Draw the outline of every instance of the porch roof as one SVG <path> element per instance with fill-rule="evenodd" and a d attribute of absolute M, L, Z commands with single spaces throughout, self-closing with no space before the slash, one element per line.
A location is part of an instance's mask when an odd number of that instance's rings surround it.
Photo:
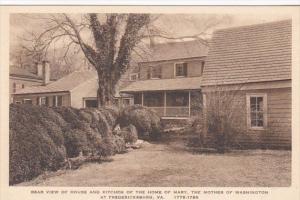
<path fill-rule="evenodd" d="M 189 77 L 185 78 L 165 79 L 158 79 L 152 80 L 154 79 L 147 80 L 137 81 L 120 90 L 120 92 L 127 93 L 135 92 L 150 91 L 161 91 L 182 90 L 191 90 L 200 89 L 201 81 L 202 77 Z"/>

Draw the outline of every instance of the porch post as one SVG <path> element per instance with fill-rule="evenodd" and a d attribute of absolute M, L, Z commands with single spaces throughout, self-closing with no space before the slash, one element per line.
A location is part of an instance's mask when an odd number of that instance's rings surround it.
<path fill-rule="evenodd" d="M 141 101 L 143 107 L 144 105 L 144 93 L 142 91 L 142 101 L 141 99 L 142 103 Z"/>
<path fill-rule="evenodd" d="M 166 91 L 164 91 L 164 116 L 166 116 Z"/>
<path fill-rule="evenodd" d="M 189 90 L 189 118 L 191 115 L 191 92 Z"/>

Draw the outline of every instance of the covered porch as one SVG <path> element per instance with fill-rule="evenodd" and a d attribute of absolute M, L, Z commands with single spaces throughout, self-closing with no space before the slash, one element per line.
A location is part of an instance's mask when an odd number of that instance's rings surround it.
<path fill-rule="evenodd" d="M 197 115 L 202 111 L 202 102 L 201 81 L 201 77 L 185 77 L 187 78 L 182 78 L 146 80 L 136 81 L 119 91 L 122 93 L 131 94 L 134 99 L 134 104 L 139 104 L 150 108 L 156 112 L 160 116 L 164 118 L 188 118 L 192 116 Z"/>
<path fill-rule="evenodd" d="M 160 117 L 169 118 L 188 118 L 194 115 L 198 112 L 201 112 L 202 108 L 202 95 L 200 90 L 196 91 L 162 91 L 140 92 L 134 94 L 134 104 L 139 104 L 143 106 L 148 107 L 155 111 Z"/>

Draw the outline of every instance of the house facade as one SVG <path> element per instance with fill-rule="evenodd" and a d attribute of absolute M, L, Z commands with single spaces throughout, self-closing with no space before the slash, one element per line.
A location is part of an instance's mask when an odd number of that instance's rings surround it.
<path fill-rule="evenodd" d="M 91 70 L 85 71 L 76 71 L 58 80 L 45 85 L 45 84 L 37 86 L 28 87 L 15 92 L 13 95 L 13 100 L 15 103 L 19 102 L 36 105 L 41 105 L 53 107 L 60 106 L 71 106 L 75 108 L 90 107 L 97 107 L 97 76 L 95 72 Z"/>
<path fill-rule="evenodd" d="M 196 40 L 192 41 L 157 44 L 153 47 L 152 47 L 147 60 L 138 63 L 138 66 L 130 76 L 131 84 L 119 91 L 122 93 L 133 95 L 133 100 L 134 104 L 139 104 L 150 108 L 156 112 L 160 116 L 164 118 L 187 118 L 200 112 L 202 108 L 202 96 L 200 87 L 205 60 L 208 50 L 208 45 L 205 41 Z"/>
<path fill-rule="evenodd" d="M 292 61 L 291 52 L 292 24 L 291 20 L 286 20 L 275 22 L 225 29 L 214 32 L 204 71 L 201 85 L 204 98 L 204 109 L 208 105 L 206 99 L 210 92 L 220 89 L 225 93 L 231 91 L 235 91 L 235 95 L 236 101 L 241 102 L 240 116 L 242 120 L 243 133 L 237 135 L 237 139 L 241 145 L 250 145 L 254 144 L 261 147 L 269 147 L 273 146 L 287 148 L 291 148 L 291 121 L 292 103 L 291 98 L 292 94 L 291 81 L 291 65 Z"/>

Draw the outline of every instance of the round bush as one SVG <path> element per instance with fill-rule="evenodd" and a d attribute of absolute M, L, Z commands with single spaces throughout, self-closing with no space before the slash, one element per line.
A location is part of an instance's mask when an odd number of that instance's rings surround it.
<path fill-rule="evenodd" d="M 123 127 L 120 131 L 116 131 L 119 133 L 117 133 L 120 137 L 124 139 L 125 143 L 129 143 L 131 144 L 135 143 L 138 139 L 138 133 L 136 127 L 134 125 L 130 124 L 129 126 Z"/>
<path fill-rule="evenodd" d="M 128 126 L 131 124 L 135 126 L 138 132 L 138 136 L 141 138 L 146 139 L 148 138 L 153 139 L 157 139 L 160 137 L 161 131 L 161 126 L 160 117 L 153 111 L 152 110 L 142 106 L 138 105 L 134 105 L 125 108 L 122 110 L 118 119 L 118 123 L 120 124 L 121 128 Z"/>

